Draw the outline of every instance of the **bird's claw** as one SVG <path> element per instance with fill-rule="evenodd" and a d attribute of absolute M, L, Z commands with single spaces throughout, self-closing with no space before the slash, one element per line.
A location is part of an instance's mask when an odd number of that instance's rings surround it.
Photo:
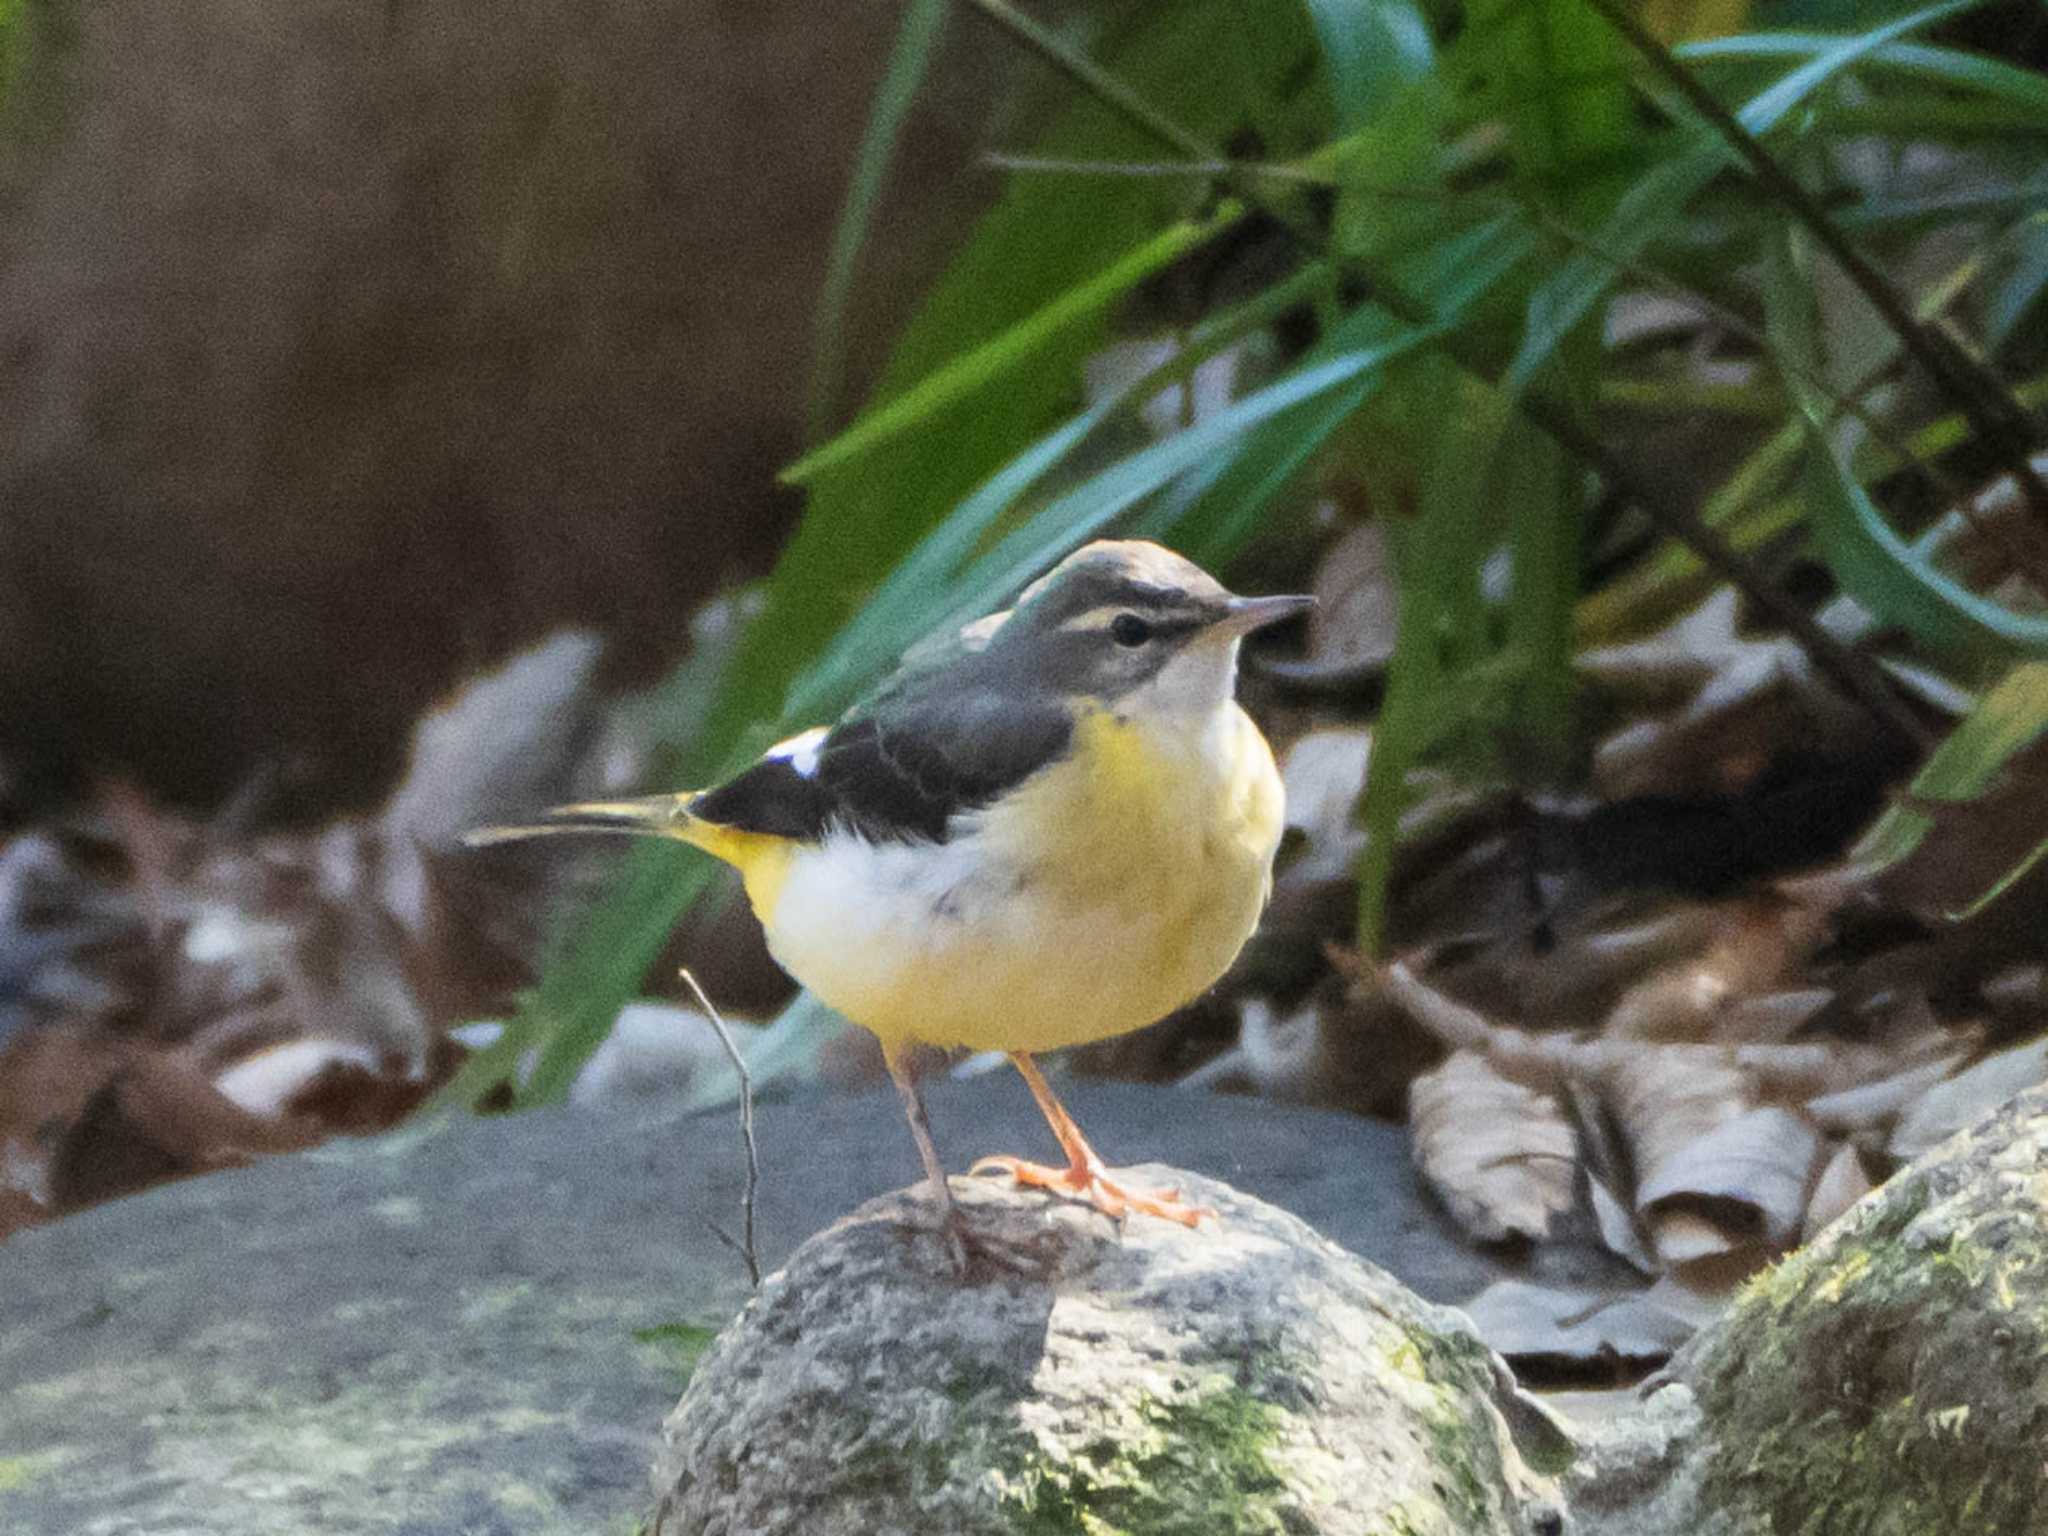
<path fill-rule="evenodd" d="M 1021 1184 L 1046 1189 L 1084 1201 L 1120 1223 L 1133 1211 L 1195 1228 L 1204 1216 L 1215 1216 L 1213 1210 L 1184 1204 L 1178 1189 L 1138 1191 L 1125 1188 L 1109 1177 L 1107 1169 L 1097 1161 L 1055 1168 L 1009 1156 L 989 1156 L 975 1163 L 971 1171 L 976 1177 L 992 1171 L 1007 1172 Z"/>

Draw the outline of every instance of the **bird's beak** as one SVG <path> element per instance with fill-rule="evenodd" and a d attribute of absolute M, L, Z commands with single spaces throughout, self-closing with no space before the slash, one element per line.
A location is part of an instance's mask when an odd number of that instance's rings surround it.
<path fill-rule="evenodd" d="M 551 808 L 543 813 L 543 820 L 531 824 L 474 828 L 461 837 L 465 846 L 476 848 L 535 837 L 577 833 L 610 833 L 649 836 L 678 836 L 677 828 L 689 820 L 684 812 L 689 796 L 672 794 L 625 801 L 595 802 Z"/>
<path fill-rule="evenodd" d="M 1238 636 L 1243 636 L 1306 612 L 1315 606 L 1317 600 L 1311 595 L 1274 595 L 1258 597 L 1234 597 L 1230 599 L 1226 613 L 1215 624 L 1217 632 Z"/>

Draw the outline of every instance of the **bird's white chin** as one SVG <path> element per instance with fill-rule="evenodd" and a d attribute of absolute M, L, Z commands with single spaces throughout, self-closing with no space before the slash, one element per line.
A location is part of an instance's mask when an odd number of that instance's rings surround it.
<path fill-rule="evenodd" d="M 1237 636 L 1219 634 L 1198 638 L 1170 660 L 1138 693 L 1133 702 L 1138 708 L 1176 714 L 1197 715 L 1207 714 L 1233 698 L 1240 642 Z"/>

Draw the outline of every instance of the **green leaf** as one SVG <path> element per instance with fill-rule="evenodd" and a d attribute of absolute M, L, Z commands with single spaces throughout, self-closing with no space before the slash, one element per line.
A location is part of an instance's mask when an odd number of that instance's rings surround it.
<path fill-rule="evenodd" d="M 895 659 L 943 623 L 951 607 L 937 607 L 933 596 L 949 591 L 961 568 L 997 521 L 1127 401 L 1121 394 L 1066 422 L 1002 468 L 908 553 L 826 650 L 794 683 L 782 715 L 785 723 L 822 719 L 842 711 L 868 682 L 887 672 Z"/>
<path fill-rule="evenodd" d="M 1305 405 L 1248 435 L 1226 450 L 1231 461 L 1217 471 L 1214 483 L 1188 506 L 1177 531 L 1188 552 L 1212 563 L 1221 563 L 1241 547 L 1261 510 L 1380 383 L 1376 375 L 1322 401 Z M 1534 242 L 1510 215 L 1460 230 L 1394 264 L 1393 281 L 1406 292 L 1429 294 L 1437 305 L 1436 333 L 1462 325 L 1469 313 L 1526 259 Z M 1372 306 L 1362 306 L 1339 318 L 1303 361 L 1310 364 L 1399 335 L 1406 328 Z"/>
<path fill-rule="evenodd" d="M 1480 532 L 1486 523 L 1484 497 L 1501 438 L 1512 418 L 1510 397 L 1438 366 L 1420 371 L 1424 384 L 1442 403 L 1442 419 L 1457 425 L 1438 435 L 1414 525 L 1394 532 L 1399 589 L 1396 648 L 1389 667 L 1386 701 L 1373 730 L 1363 802 L 1366 843 L 1359 870 L 1357 940 L 1363 954 L 1383 958 L 1389 885 L 1402 817 L 1411 802 L 1408 775 L 1448 724 L 1442 706 L 1446 652 L 1473 654 L 1480 638 L 1457 631 L 1476 622 Z"/>
<path fill-rule="evenodd" d="M 2048 729 L 2048 663 L 2026 662 L 2012 668 L 1978 703 L 1932 753 L 1911 784 L 1911 798 L 1925 802 L 1968 802 L 1984 794 L 2007 763 L 2035 744 Z M 1882 870 L 1913 852 L 1934 827 L 1934 817 L 1910 804 L 1895 804 L 1864 834 L 1850 854 L 1853 860 Z"/>
<path fill-rule="evenodd" d="M 839 407 L 845 364 L 845 326 L 859 256 L 872 225 L 900 135 L 943 30 L 951 0 L 909 0 L 856 157 L 854 174 L 832 244 L 816 322 L 816 348 L 807 434 L 813 441 L 824 434 Z"/>
<path fill-rule="evenodd" d="M 1764 136 L 1825 82 L 1850 65 L 1871 56 L 1903 36 L 1982 5 L 1987 0 L 1942 0 L 1862 33 L 1834 39 L 1769 88 L 1757 95 L 1736 114 L 1739 122 L 1751 135 Z"/>
<path fill-rule="evenodd" d="M 1627 189 L 1585 248 L 1573 251 L 1530 295 L 1523 338 L 1504 380 L 1511 392 L 1519 393 L 1622 279 L 1623 263 L 1635 260 L 1649 244 L 1665 235 L 1690 203 L 1727 162 L 1719 145 L 1696 145 L 1653 167 Z"/>
<path fill-rule="evenodd" d="M 992 528 L 1103 425 L 1192 372 L 1201 362 L 1329 287 L 1333 277 L 1327 265 L 1312 264 L 1251 298 L 1204 320 L 1184 334 L 1175 356 L 1137 378 L 1026 448 L 965 500 L 899 562 L 833 644 L 795 683 L 782 713 L 783 724 L 792 727 L 834 715 L 914 643 L 945 624 L 958 599 L 940 603 L 934 595 L 949 592 L 967 559 L 982 546 Z"/>
<path fill-rule="evenodd" d="M 1228 203 L 1203 220 L 1181 222 L 1149 240 L 990 341 L 947 364 L 784 471 L 781 478 L 790 483 L 805 483 L 932 419 L 942 411 L 985 388 L 1081 321 L 1095 318 L 1145 280 L 1237 222 L 1243 211 Z"/>
<path fill-rule="evenodd" d="M 1695 196 L 1732 160 L 1732 153 L 1718 137 L 1701 130 L 1692 148 L 1663 157 L 1629 187 L 1585 247 L 1568 256 L 1530 298 L 1525 334 L 1508 374 L 1511 387 L 1523 388 L 1561 343 L 1621 279 L 1621 264 L 1635 259 L 1653 242 L 1668 233 Z M 1804 63 L 1751 98 L 1735 115 L 1750 134 L 1766 135 L 1840 71 L 1878 51 L 1903 34 L 1972 7 L 1982 0 L 1945 0 L 1862 34 L 1827 40 L 1827 46 L 1811 50 Z"/>
<path fill-rule="evenodd" d="M 2010 234 L 2014 251 L 2006 270 L 2000 276 L 1987 302 L 1986 340 L 1994 350 L 2004 345 L 2015 333 L 2022 318 L 2034 309 L 2048 285 L 2048 210 L 2030 213 Z M 2048 188 L 2036 192 L 2037 199 Z"/>
<path fill-rule="evenodd" d="M 1935 566 L 1930 549 L 1910 544 L 1891 527 L 1828 438 L 1828 406 L 1807 381 L 1824 367 L 1818 310 L 1798 233 L 1787 227 L 1769 247 L 1764 293 L 1769 340 L 1795 365 L 1780 369 L 1785 386 L 1797 403 L 1808 447 L 1803 485 L 1813 537 L 1840 586 L 1881 622 L 1900 626 L 1929 648 L 1957 657 L 1981 659 L 2048 654 L 2048 616 L 2022 615 L 1978 594 Z"/>
<path fill-rule="evenodd" d="M 707 1350 L 717 1338 L 718 1330 L 710 1326 L 681 1322 L 675 1322 L 634 1330 L 632 1336 L 636 1342 L 659 1349 L 681 1373 L 682 1384 L 686 1384 Z"/>
<path fill-rule="evenodd" d="M 1805 486 L 1814 538 L 1843 589 L 1882 621 L 1899 625 L 1932 649 L 1966 657 L 2048 656 L 2048 617 L 2018 613 L 1978 594 L 1934 565 L 1926 554 L 1908 544 L 1884 519 L 1832 447 L 1817 414 L 1807 406 L 1808 459 Z"/>
<path fill-rule="evenodd" d="M 1993 882 L 1988 888 L 1960 909 L 1945 914 L 1952 922 L 1964 922 L 1976 917 L 2037 868 L 2048 855 L 2048 839 L 2043 839 L 2032 846 L 2026 854 Z"/>
<path fill-rule="evenodd" d="M 2048 80 L 2037 73 L 1982 56 L 1935 45 L 1899 42 L 1888 36 L 1876 46 L 1862 50 L 1871 69 L 1912 76 L 1926 83 L 1961 89 L 1995 98 L 2040 115 L 2048 115 Z M 1819 59 L 1870 34 L 1839 35 L 1793 32 L 1770 32 L 1703 40 L 1678 45 L 1672 52 L 1686 63 L 1710 64 L 1731 61 L 1773 61 L 1791 58 Z M 1900 19 L 1913 31 L 1925 24 L 1921 12 Z"/>
<path fill-rule="evenodd" d="M 1305 0 L 1321 51 L 1335 119 L 1341 133 L 1360 129 L 1374 116 L 1386 94 L 1426 74 L 1433 63 L 1434 48 L 1427 24 L 1415 6 L 1402 0 Z"/>
<path fill-rule="evenodd" d="M 1583 470 L 1523 416 L 1512 419 L 1500 441 L 1508 471 L 1502 478 L 1516 489 L 1511 506 L 1510 539 L 1512 599 L 1508 607 L 1508 648 L 1518 685 L 1515 695 L 1514 738 L 1520 776 L 1555 788 L 1568 754 L 1571 717 L 1573 618 L 1580 587 L 1580 555 L 1585 488 Z"/>
<path fill-rule="evenodd" d="M 958 617 L 964 623 L 1020 587 L 1075 544 L 1093 536 L 1182 473 L 1202 463 L 1253 428 L 1295 408 L 1376 376 L 1388 363 L 1415 351 L 1440 332 L 1441 326 L 1400 327 L 1384 322 L 1375 328 L 1383 339 L 1289 374 L 1253 394 L 1098 473 L 1035 513 L 971 567 L 963 578 Z"/>

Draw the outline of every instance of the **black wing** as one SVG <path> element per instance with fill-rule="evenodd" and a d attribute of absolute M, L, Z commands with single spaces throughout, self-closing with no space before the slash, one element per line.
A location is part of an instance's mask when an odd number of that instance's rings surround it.
<path fill-rule="evenodd" d="M 693 815 L 743 830 L 815 842 L 834 829 L 850 830 L 874 842 L 943 843 L 957 814 L 986 806 L 1064 753 L 1071 739 L 1072 718 L 1055 698 L 1005 699 L 983 690 L 887 699 L 870 712 L 853 714 L 833 728 L 820 747 L 813 772 L 804 773 L 797 762 L 777 757 L 763 760 L 691 804 Z"/>

